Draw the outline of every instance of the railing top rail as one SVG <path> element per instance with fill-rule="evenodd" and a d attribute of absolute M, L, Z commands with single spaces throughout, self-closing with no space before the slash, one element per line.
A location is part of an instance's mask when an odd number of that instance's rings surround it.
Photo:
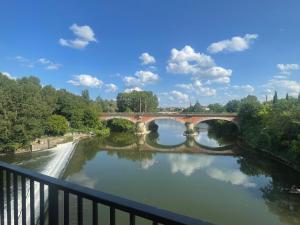
<path fill-rule="evenodd" d="M 168 211 L 130 200 L 126 199 L 102 192 L 86 187 L 85 187 L 68 182 L 58 179 L 41 174 L 33 171 L 0 161 L 0 169 L 7 170 L 35 181 L 40 182 L 44 184 L 53 186 L 58 189 L 65 191 L 102 204 L 113 207 L 126 212 L 135 214 L 137 216 L 141 217 L 161 223 L 166 224 L 182 225 L 186 224 L 191 225 L 211 225 L 213 224 L 203 221 L 199 220 L 186 216 L 185 216 Z"/>

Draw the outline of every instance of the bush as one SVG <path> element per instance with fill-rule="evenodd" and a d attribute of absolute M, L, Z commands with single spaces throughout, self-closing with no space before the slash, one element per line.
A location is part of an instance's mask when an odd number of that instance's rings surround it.
<path fill-rule="evenodd" d="M 58 115 L 53 115 L 49 117 L 46 123 L 46 133 L 49 135 L 57 136 L 59 135 L 63 135 L 67 132 L 68 128 L 68 122 L 64 116 Z"/>
<path fill-rule="evenodd" d="M 134 124 L 130 121 L 122 119 L 113 119 L 107 122 L 107 126 L 111 129 L 111 131 L 121 132 L 128 131 L 132 131 L 134 128 Z"/>

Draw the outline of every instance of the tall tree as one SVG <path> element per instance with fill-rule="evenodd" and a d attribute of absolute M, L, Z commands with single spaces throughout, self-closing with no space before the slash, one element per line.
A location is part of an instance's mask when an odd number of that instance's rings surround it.
<path fill-rule="evenodd" d="M 286 100 L 289 100 L 289 96 L 287 92 L 286 96 Z"/>
<path fill-rule="evenodd" d="M 277 91 L 275 91 L 273 99 L 273 103 L 276 103 L 278 100 Z"/>

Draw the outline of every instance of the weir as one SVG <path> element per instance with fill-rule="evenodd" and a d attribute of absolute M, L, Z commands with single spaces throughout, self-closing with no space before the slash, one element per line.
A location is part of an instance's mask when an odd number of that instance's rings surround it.
<path fill-rule="evenodd" d="M 42 174 L 50 176 L 58 179 L 66 168 L 76 146 L 76 142 L 69 142 L 64 144 L 60 144 L 56 147 L 51 149 L 43 150 L 46 151 L 51 151 L 53 154 L 53 158 L 49 161 L 41 172 Z M 39 183 L 34 183 L 34 192 L 35 200 L 34 204 L 35 214 L 39 216 L 40 206 L 40 197 L 39 199 L 40 191 L 40 187 Z M 26 183 L 26 218 L 27 224 L 30 224 L 30 183 L 28 180 Z M 21 208 L 22 204 L 21 197 L 21 185 L 18 185 L 18 224 L 22 224 L 22 212 Z M 45 190 L 44 203 L 47 203 L 48 199 L 48 188 L 46 185 L 44 189 Z M 7 210 L 4 210 L 5 223 L 7 223 L 7 213 L 6 215 Z M 11 210 L 13 216 L 15 214 L 13 206 Z M 11 219 L 11 224 L 14 224 L 14 216 Z M 10 206 L 14 205 L 13 204 L 13 200 L 12 198 Z M 40 219 L 36 216 L 36 222 Z M 5 209 L 7 209 L 7 205 L 5 203 Z"/>

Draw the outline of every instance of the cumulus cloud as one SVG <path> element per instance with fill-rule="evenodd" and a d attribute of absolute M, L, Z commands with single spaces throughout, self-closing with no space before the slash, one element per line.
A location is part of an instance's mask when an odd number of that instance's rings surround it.
<path fill-rule="evenodd" d="M 50 70 L 55 70 L 59 69 L 62 65 L 58 63 L 55 63 L 53 62 L 48 59 L 44 58 L 41 58 L 37 60 L 37 62 L 45 66 L 45 69 Z"/>
<path fill-rule="evenodd" d="M 156 74 L 150 71 L 137 71 L 135 74 L 135 76 L 125 76 L 123 79 L 124 85 L 127 87 L 139 86 L 143 86 L 149 84 L 155 83 L 158 79 L 159 81 L 159 76 Z"/>
<path fill-rule="evenodd" d="M 118 88 L 115 84 L 111 83 L 107 84 L 105 84 L 105 91 L 108 92 L 115 92 L 119 89 Z"/>
<path fill-rule="evenodd" d="M 94 88 L 98 88 L 102 87 L 103 83 L 102 81 L 97 78 L 92 76 L 92 75 L 85 74 L 81 74 L 79 75 L 75 75 L 73 79 L 67 82 L 73 85 L 78 87 L 79 86 Z"/>
<path fill-rule="evenodd" d="M 203 85 L 201 81 L 199 80 L 194 80 L 194 82 L 193 83 L 183 84 L 178 84 L 175 86 L 184 89 L 189 92 L 194 93 L 195 93 L 199 96 L 212 96 L 216 95 L 216 89 L 211 88 Z"/>
<path fill-rule="evenodd" d="M 211 178 L 221 181 L 228 182 L 234 185 L 237 185 L 247 187 L 254 187 L 257 185 L 249 180 L 248 176 L 237 170 L 228 170 L 226 171 L 215 168 L 212 168 L 208 170 L 207 173 Z"/>
<path fill-rule="evenodd" d="M 12 80 L 16 80 L 17 79 L 10 74 L 11 73 L 5 72 L 0 73 L 2 74 L 8 78 Z"/>
<path fill-rule="evenodd" d="M 146 53 L 142 53 L 139 58 L 141 60 L 141 64 L 143 65 L 154 64 L 156 61 L 153 55 L 152 57 L 149 53 L 145 52 Z"/>
<path fill-rule="evenodd" d="M 299 70 L 299 68 L 300 68 L 298 64 L 277 64 L 277 68 L 279 69 L 280 73 L 281 74 L 288 75 L 293 71 Z"/>
<path fill-rule="evenodd" d="M 129 93 L 135 91 L 144 91 L 139 87 L 131 87 L 133 88 L 128 88 L 124 90 L 125 93 Z"/>
<path fill-rule="evenodd" d="M 214 156 L 206 156 L 196 157 L 185 154 L 171 154 L 173 155 L 169 155 L 168 159 L 169 159 L 171 166 L 171 172 L 174 173 L 181 173 L 186 176 L 189 176 L 197 170 L 202 169 L 208 167 L 212 164 L 214 160 Z"/>
<path fill-rule="evenodd" d="M 216 65 L 213 59 L 209 56 L 205 54 L 197 52 L 190 46 L 186 46 L 180 50 L 175 49 L 175 48 L 171 50 L 171 55 L 167 65 L 167 71 L 171 73 L 188 74 L 198 77 L 210 79 L 215 80 L 219 79 L 221 77 L 227 77 L 226 80 L 227 82 L 230 81 L 230 77 L 232 73 L 232 70 L 221 67 Z"/>
<path fill-rule="evenodd" d="M 86 25 L 80 26 L 75 23 L 69 28 L 73 33 L 75 35 L 75 39 L 66 39 L 60 38 L 59 40 L 59 44 L 63 46 L 79 49 L 83 49 L 92 42 L 97 42 L 94 32 L 90 26 Z"/>
<path fill-rule="evenodd" d="M 228 39 L 213 43 L 207 49 L 209 53 L 229 52 L 238 52 L 243 51 L 249 49 L 254 40 L 258 38 L 258 35 L 256 34 L 247 34 L 243 37 L 237 36 L 233 37 L 230 39 Z"/>
<path fill-rule="evenodd" d="M 264 85 L 262 86 L 269 89 L 273 92 L 276 90 L 284 94 L 287 93 L 289 93 L 289 95 L 296 96 L 300 93 L 300 83 L 296 81 L 292 80 L 282 79 L 271 79 Z"/>
<path fill-rule="evenodd" d="M 236 90 L 241 90 L 248 93 L 253 93 L 255 91 L 254 87 L 248 84 L 246 85 L 233 85 L 232 88 Z"/>
<path fill-rule="evenodd" d="M 169 98 L 171 101 L 175 101 L 181 103 L 185 103 L 189 102 L 189 96 L 186 94 L 176 90 L 172 90 L 171 92 L 166 93 L 166 94 Z"/>

